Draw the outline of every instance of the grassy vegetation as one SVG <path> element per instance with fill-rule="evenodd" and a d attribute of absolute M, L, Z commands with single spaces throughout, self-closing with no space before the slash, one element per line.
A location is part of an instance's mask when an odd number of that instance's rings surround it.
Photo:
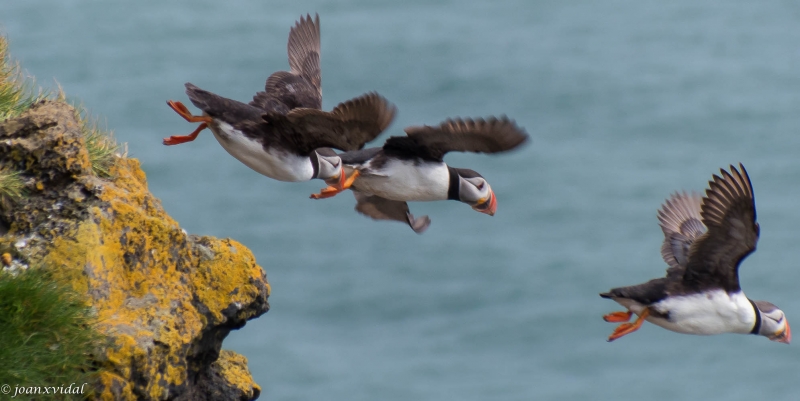
<path fill-rule="evenodd" d="M 91 320 L 90 311 L 70 289 L 55 283 L 43 269 L 29 268 L 16 276 L 0 272 L 0 337 L 3 343 L 0 347 L 0 384 L 10 384 L 13 393 L 14 386 L 56 386 L 89 383 L 93 383 L 91 360 L 91 355 L 100 337 L 90 326 Z M 53 399 L 73 398 L 56 395 Z M 92 384 L 86 384 L 87 393 Z"/>
<path fill-rule="evenodd" d="M 16 386 L 50 386 L 58 388 L 63 385 L 93 383 L 92 353 L 103 339 L 93 328 L 90 311 L 78 295 L 67 286 L 58 283 L 44 269 L 34 268 L 20 271 L 17 275 L 4 272 L 0 265 L 0 385 L 9 384 L 13 396 Z M 41 90 L 30 77 L 24 75 L 18 63 L 11 61 L 8 54 L 8 42 L 0 35 L 0 122 L 18 116 L 36 103 L 44 99 L 65 101 L 62 91 L 55 94 Z M 76 116 L 80 122 L 94 173 L 108 178 L 119 148 L 109 133 L 99 128 L 97 122 L 90 117 L 83 107 L 76 106 Z M 25 195 L 24 171 L 18 171 L 5 166 L 0 155 L 0 207 L 15 207 L 14 202 Z M 86 396 L 58 395 L 33 396 L 39 399 L 80 399 Z M 31 395 L 20 395 L 16 399 L 30 399 Z"/>
<path fill-rule="evenodd" d="M 21 172 L 7 168 L 0 168 L 0 204 L 7 203 L 13 203 L 25 194 L 25 185 L 21 177 Z"/>
<path fill-rule="evenodd" d="M 45 98 L 49 95 L 36 88 L 35 82 L 30 78 L 26 79 L 18 63 L 11 61 L 8 55 L 8 45 L 7 41 L 4 37 L 0 37 L 0 121 L 16 116 L 28 109 L 31 105 L 40 100 Z"/>
<path fill-rule="evenodd" d="M 0 121 L 17 116 L 26 110 L 35 103 L 44 99 L 54 99 L 62 101 L 66 101 L 62 90 L 55 96 L 38 88 L 33 79 L 24 75 L 18 63 L 11 61 L 8 52 L 8 44 L 6 39 L 0 35 Z M 100 129 L 96 119 L 91 118 L 85 108 L 80 105 L 73 104 L 76 110 L 76 117 L 81 125 L 94 174 L 101 177 L 110 177 L 110 170 L 113 165 L 120 150 L 120 146 L 116 142 L 110 132 Z"/>
<path fill-rule="evenodd" d="M 98 121 L 90 117 L 83 107 L 75 106 L 77 117 L 81 125 L 93 172 L 96 176 L 103 177 L 111 177 L 110 171 L 116 160 L 117 155 L 120 151 L 120 147 L 114 139 L 110 131 L 100 129 Z"/>

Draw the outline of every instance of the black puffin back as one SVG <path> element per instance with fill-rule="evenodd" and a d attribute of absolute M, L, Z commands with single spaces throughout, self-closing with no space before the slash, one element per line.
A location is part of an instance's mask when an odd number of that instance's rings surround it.
<path fill-rule="evenodd" d="M 234 100 L 223 97 L 202 89 L 190 83 L 185 83 L 186 93 L 192 103 L 206 114 L 213 118 L 221 120 L 231 124 L 243 121 L 260 121 L 261 115 L 263 111 L 250 105 Z"/>
<path fill-rule="evenodd" d="M 665 277 L 654 279 L 642 284 L 630 286 L 614 288 L 606 293 L 601 293 L 600 296 L 604 298 L 623 298 L 633 300 L 643 305 L 650 305 L 660 301 L 666 298 L 670 295 L 668 289 L 670 279 Z"/>

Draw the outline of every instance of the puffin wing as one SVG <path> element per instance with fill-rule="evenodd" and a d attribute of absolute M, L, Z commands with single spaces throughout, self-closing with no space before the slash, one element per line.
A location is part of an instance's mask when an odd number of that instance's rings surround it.
<path fill-rule="evenodd" d="M 665 236 L 661 251 L 662 257 L 671 268 L 667 271 L 671 273 L 674 271 L 682 275 L 688 261 L 689 250 L 693 242 L 705 232 L 707 228 L 702 224 L 701 209 L 702 198 L 698 193 L 675 192 L 660 208 L 657 215 L 659 224 Z"/>
<path fill-rule="evenodd" d="M 750 179 L 743 165 L 739 164 L 740 171 L 731 165 L 729 172 L 721 168 L 721 176 L 714 175 L 702 203 L 701 210 L 702 222 L 709 229 L 690 246 L 688 263 L 683 278 L 684 285 L 691 288 L 718 287 L 730 292 L 739 291 L 738 268 L 741 261 L 755 250 L 760 230 L 756 217 L 754 195 Z"/>
<path fill-rule="evenodd" d="M 279 71 L 270 75 L 266 82 L 265 91 L 256 94 L 250 104 L 263 110 L 276 112 L 284 114 L 292 109 L 302 107 L 320 109 L 322 104 L 320 57 L 320 27 L 318 14 L 313 21 L 309 15 L 301 18 L 290 31 L 287 47 L 290 67 L 291 72 Z"/>
<path fill-rule="evenodd" d="M 286 125 L 288 129 L 282 129 L 283 132 L 294 132 L 285 141 L 291 141 L 299 154 L 308 154 L 315 149 L 322 147 L 329 147 L 347 151 L 357 150 L 376 137 L 389 126 L 396 113 L 395 106 L 377 93 L 369 93 L 339 104 L 330 112 L 307 108 L 292 109 L 286 116 L 276 113 L 266 113 L 262 117 L 267 123 L 279 126 Z"/>
<path fill-rule="evenodd" d="M 442 161 L 445 154 L 451 151 L 486 153 L 497 153 L 511 150 L 521 145 L 527 140 L 528 136 L 525 131 L 504 115 L 499 118 L 493 117 L 486 118 L 468 119 L 457 118 L 446 120 L 438 126 L 412 126 L 405 129 L 407 136 L 398 136 L 390 137 L 384 145 L 384 151 L 403 158 L 420 158 L 433 161 Z"/>
<path fill-rule="evenodd" d="M 318 14 L 316 14 L 312 22 L 310 15 L 300 19 L 290 31 L 287 47 L 289 61 L 291 72 L 304 78 L 311 83 L 315 90 L 316 100 L 320 103 L 316 108 L 320 108 L 322 99 L 320 57 L 321 52 L 320 39 L 320 23 Z"/>
<path fill-rule="evenodd" d="M 375 220 L 385 220 L 398 221 L 409 225 L 416 233 L 421 234 L 430 226 L 430 219 L 427 215 L 420 217 L 415 217 L 410 211 L 407 203 L 403 201 L 396 201 L 387 199 L 374 195 L 370 195 L 354 190 L 353 193 L 357 202 L 355 210 L 359 213 Z"/>

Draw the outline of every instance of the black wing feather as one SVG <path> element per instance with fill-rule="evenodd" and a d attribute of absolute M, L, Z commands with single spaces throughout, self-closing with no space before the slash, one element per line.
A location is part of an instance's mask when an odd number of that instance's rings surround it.
<path fill-rule="evenodd" d="M 521 145 L 527 140 L 528 136 L 525 131 L 504 115 L 499 118 L 491 117 L 484 119 L 463 119 L 459 118 L 446 120 L 438 126 L 412 126 L 405 129 L 407 136 L 396 136 L 388 138 L 383 148 L 386 153 L 401 158 L 419 158 L 432 161 L 442 161 L 445 154 L 452 151 L 487 153 L 497 153 L 511 150 Z"/>
<path fill-rule="evenodd" d="M 731 165 L 729 172 L 721 168 L 721 176 L 714 175 L 704 198 L 701 211 L 703 223 L 709 230 L 695 242 L 690 249 L 689 261 L 683 277 L 683 284 L 689 288 L 700 289 L 712 287 L 724 289 L 729 292 L 739 291 L 738 267 L 742 260 L 755 250 L 760 230 L 757 222 L 754 195 L 750 179 L 743 165 L 739 164 L 741 172 Z"/>
<path fill-rule="evenodd" d="M 253 106 L 261 108 L 266 111 L 284 114 L 294 108 L 306 108 L 321 109 L 322 101 L 320 58 L 320 24 L 318 15 L 313 19 L 308 15 L 301 18 L 290 31 L 287 47 L 289 62 L 291 72 L 279 71 L 270 75 L 266 82 L 264 92 L 258 92 L 250 103 Z"/>
<path fill-rule="evenodd" d="M 666 201 L 658 211 L 657 216 L 665 238 L 661 249 L 662 257 L 669 266 L 668 275 L 675 275 L 682 277 L 688 260 L 689 250 L 695 240 L 705 233 L 706 229 L 702 222 L 700 211 L 703 197 L 696 193 L 676 192 Z"/>
<path fill-rule="evenodd" d="M 386 220 L 402 222 L 410 226 L 416 233 L 421 234 L 427 229 L 430 224 L 430 219 L 428 216 L 416 217 L 411 214 L 407 203 L 403 201 L 396 201 L 387 199 L 374 195 L 365 194 L 358 191 L 352 191 L 357 201 L 355 210 L 359 213 L 375 220 Z"/>
<path fill-rule="evenodd" d="M 316 148 L 329 147 L 347 151 L 357 150 L 376 137 L 388 127 L 396 114 L 396 107 L 377 93 L 369 93 L 339 104 L 330 112 L 306 108 L 295 109 L 284 115 L 277 113 L 266 113 L 261 117 L 274 129 L 282 134 L 284 143 L 292 144 L 294 150 L 303 155 L 308 154 Z"/>

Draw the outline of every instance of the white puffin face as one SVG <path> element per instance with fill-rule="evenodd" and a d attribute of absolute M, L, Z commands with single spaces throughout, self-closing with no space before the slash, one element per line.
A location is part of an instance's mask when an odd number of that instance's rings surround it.
<path fill-rule="evenodd" d="M 789 344 L 791 340 L 791 332 L 790 327 L 783 311 L 768 302 L 762 301 L 755 301 L 756 304 L 761 312 L 762 318 L 761 327 L 758 334 L 765 336 L 772 341 L 780 342 Z M 768 307 L 763 306 L 766 304 L 770 305 Z M 770 306 L 775 309 L 771 309 Z"/>
<path fill-rule="evenodd" d="M 496 198 L 488 182 L 483 177 L 474 177 L 466 178 L 459 175 L 459 200 L 472 206 L 474 210 L 494 216 L 496 209 Z"/>
<path fill-rule="evenodd" d="M 318 153 L 317 155 L 318 165 L 317 178 L 327 181 L 334 181 L 338 182 L 343 173 L 342 168 L 342 163 L 340 157 L 336 156 L 323 156 Z"/>

